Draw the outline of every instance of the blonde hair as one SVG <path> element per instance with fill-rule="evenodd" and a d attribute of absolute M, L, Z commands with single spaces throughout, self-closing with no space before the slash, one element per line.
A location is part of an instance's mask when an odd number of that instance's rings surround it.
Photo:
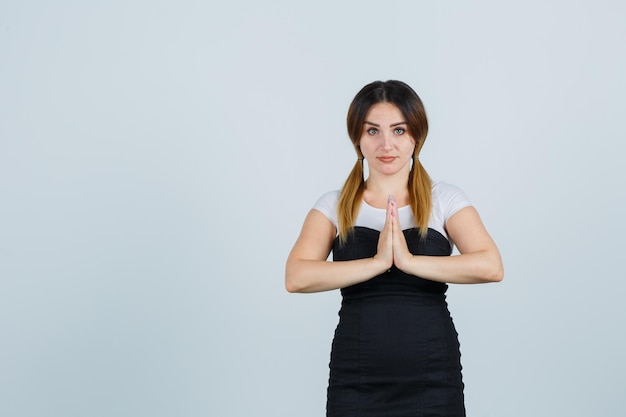
<path fill-rule="evenodd" d="M 359 146 L 360 138 L 363 132 L 363 125 L 369 109 L 375 104 L 382 102 L 387 102 L 396 105 L 407 121 L 408 132 L 416 142 L 413 158 L 413 164 L 410 171 L 407 184 L 411 209 L 421 237 L 425 239 L 428 229 L 428 225 L 432 204 L 432 183 L 430 177 L 418 158 L 428 132 L 428 125 L 425 109 L 419 97 L 411 87 L 400 81 L 390 80 L 385 82 L 381 81 L 376 81 L 365 86 L 357 94 L 350 105 L 347 117 L 348 134 L 357 154 L 358 159 L 343 186 L 338 201 L 338 233 L 341 244 L 345 242 L 355 223 L 361 203 L 365 186 L 363 163 L 363 156 Z"/>

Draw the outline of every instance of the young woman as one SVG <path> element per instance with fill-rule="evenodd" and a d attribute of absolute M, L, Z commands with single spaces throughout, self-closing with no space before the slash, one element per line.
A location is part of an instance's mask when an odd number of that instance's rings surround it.
<path fill-rule="evenodd" d="M 418 158 L 427 134 L 428 126 L 425 110 L 419 96 L 405 82 L 391 81 L 369 83 L 356 95 L 350 106 L 347 117 L 348 133 L 359 158 L 342 189 L 323 195 L 306 217 L 303 227 L 286 263 L 286 287 L 289 292 L 315 292 L 341 289 L 342 304 L 332 346 L 326 416 L 386 416 L 465 416 L 458 337 L 444 298 L 448 283 L 479 283 L 500 281 L 503 277 L 503 267 L 498 249 L 483 225 L 478 214 L 462 191 L 450 184 L 431 180 Z M 363 161 L 368 163 L 369 177 L 364 181 Z M 459 255 L 451 256 L 453 245 L 457 247 Z M 326 261 L 332 250 L 333 262 Z"/>

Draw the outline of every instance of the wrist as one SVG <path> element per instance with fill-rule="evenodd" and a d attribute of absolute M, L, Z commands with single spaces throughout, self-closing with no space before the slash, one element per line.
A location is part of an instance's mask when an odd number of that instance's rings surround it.
<path fill-rule="evenodd" d="M 383 273 L 387 271 L 393 264 L 393 262 L 389 262 L 385 260 L 380 258 L 376 255 L 375 256 L 371 258 L 373 271 L 374 271 L 376 276 Z"/>
<path fill-rule="evenodd" d="M 409 252 L 407 252 L 406 255 L 397 260 L 396 263 L 397 268 L 403 271 L 407 272 L 407 269 L 412 269 L 411 267 L 414 263 L 417 257 Z"/>

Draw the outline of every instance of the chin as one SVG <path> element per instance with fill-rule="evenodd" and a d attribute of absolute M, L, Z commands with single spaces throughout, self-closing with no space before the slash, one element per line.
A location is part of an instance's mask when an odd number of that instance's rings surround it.
<path fill-rule="evenodd" d="M 385 168 L 375 170 L 377 171 L 381 174 L 389 176 L 394 175 L 401 171 L 402 170 L 400 170 L 396 168 L 387 167 Z"/>

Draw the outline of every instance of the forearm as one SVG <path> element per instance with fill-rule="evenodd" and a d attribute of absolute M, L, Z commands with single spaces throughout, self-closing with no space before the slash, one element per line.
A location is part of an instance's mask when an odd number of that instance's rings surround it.
<path fill-rule="evenodd" d="M 366 258 L 357 260 L 332 262 L 328 261 L 311 260 L 301 259 L 289 261 L 286 266 L 285 283 L 287 291 L 294 293 L 308 293 L 332 290 L 342 288 L 362 282 L 366 281 L 382 273 L 387 269 L 383 262 L 375 258 Z"/>
<path fill-rule="evenodd" d="M 398 268 L 409 274 L 418 276 L 422 278 L 440 282 L 464 284 L 495 282 L 501 281 L 503 277 L 503 267 L 500 259 L 499 254 L 486 251 L 475 252 L 452 256 L 421 256 L 417 255 L 409 257 L 404 261 L 402 265 L 397 265 Z"/>

